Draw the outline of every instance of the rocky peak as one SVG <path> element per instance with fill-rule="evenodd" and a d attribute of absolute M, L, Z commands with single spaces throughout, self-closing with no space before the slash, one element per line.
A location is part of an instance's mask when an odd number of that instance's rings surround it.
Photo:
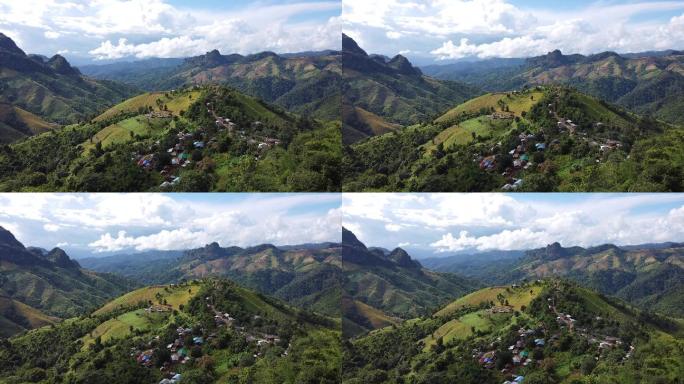
<path fill-rule="evenodd" d="M 23 244 L 20 243 L 11 232 L 0 226 L 0 246 L 8 248 L 15 248 L 23 250 L 24 248 Z"/>
<path fill-rule="evenodd" d="M 342 230 L 342 244 L 356 248 L 359 248 L 366 249 L 366 246 L 361 242 L 357 238 L 354 233 L 343 227 Z"/>
<path fill-rule="evenodd" d="M 417 261 L 413 260 L 410 256 L 404 249 L 400 248 L 395 248 L 388 256 L 388 258 L 395 262 L 399 266 L 407 268 L 420 268 L 423 266 Z"/>
<path fill-rule="evenodd" d="M 419 76 L 423 74 L 419 69 L 414 67 L 407 58 L 402 55 L 397 55 L 388 62 L 388 66 L 395 69 L 398 72 L 402 74 Z"/>
<path fill-rule="evenodd" d="M 79 269 L 80 265 L 77 261 L 73 260 L 67 255 L 65 251 L 60 248 L 56 247 L 50 251 L 44 257 L 51 262 L 56 266 L 62 268 L 75 269 Z"/>
<path fill-rule="evenodd" d="M 24 51 L 19 48 L 12 39 L 0 32 L 0 52 L 6 52 L 15 54 L 25 56 Z"/>
<path fill-rule="evenodd" d="M 357 44 L 355 40 L 343 33 L 342 36 L 342 49 L 344 53 L 350 53 L 365 56 L 368 54 Z"/>
<path fill-rule="evenodd" d="M 80 71 L 70 65 L 68 61 L 62 56 L 57 54 L 52 57 L 47 63 L 48 67 L 49 66 L 57 73 L 65 75 L 80 75 Z"/>

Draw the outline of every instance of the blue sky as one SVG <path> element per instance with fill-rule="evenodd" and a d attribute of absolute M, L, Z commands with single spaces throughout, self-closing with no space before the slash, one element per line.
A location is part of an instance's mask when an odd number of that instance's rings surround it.
<path fill-rule="evenodd" d="M 623 53 L 670 49 L 684 49 L 684 2 L 671 0 L 653 1 L 584 0 L 574 1 L 512 0 L 383 0 L 372 2 L 361 0 L 343 0 L 343 31 L 356 39 L 367 51 L 391 56 L 400 52 L 419 64 L 451 62 L 464 59 L 473 60 L 497 57 L 527 57 L 540 55 L 557 48 L 567 53 L 591 54 L 609 50 Z"/>
<path fill-rule="evenodd" d="M 684 194 L 555 194 L 345 194 L 343 198 L 343 224 L 369 246 L 380 246 L 390 249 L 401 246 L 415 256 L 423 257 L 473 253 L 492 250 L 520 250 L 541 247 L 558 240 L 563 246 L 590 246 L 610 243 L 625 245 L 672 241 L 684 242 Z"/>
<path fill-rule="evenodd" d="M 290 0 L 232 1 L 206 0 L 194 1 L 172 0 L 102 0 L 95 2 L 84 0 L 34 0 L 30 1 L 0 0 L 0 31 L 10 36 L 27 52 L 50 56 L 59 53 L 76 63 L 105 62 L 120 60 L 134 60 L 152 57 L 184 57 L 202 54 L 215 48 L 222 52 L 247 54 L 268 50 L 282 53 L 339 48 L 341 2 L 333 0 Z"/>
<path fill-rule="evenodd" d="M 166 194 L 0 194 L 0 226 L 11 231 L 25 246 L 37 246 L 49 249 L 59 246 L 75 257 L 110 255 L 114 253 L 131 253 L 149 250 L 169 250 L 195 248 L 215 241 L 224 246 L 234 245 L 247 246 L 268 243 L 279 245 L 297 244 L 313 242 L 340 241 L 340 212 L 341 196 L 337 194 L 270 194 L 266 193 Z"/>

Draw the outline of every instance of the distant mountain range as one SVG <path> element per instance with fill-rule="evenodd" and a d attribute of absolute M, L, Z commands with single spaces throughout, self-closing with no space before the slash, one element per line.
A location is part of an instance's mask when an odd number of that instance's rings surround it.
<path fill-rule="evenodd" d="M 210 277 L 225 277 L 237 282 L 244 286 L 287 301 L 294 305 L 332 315 L 339 315 L 340 311 L 338 299 L 341 294 L 341 260 L 339 244 L 330 243 L 280 247 L 267 244 L 247 248 L 235 247 L 221 247 L 215 242 L 202 248 L 180 251 L 158 252 L 149 252 L 133 255 L 120 255 L 103 258 L 82 259 L 80 263 L 98 272 L 116 273 L 144 285 L 177 283 L 181 281 Z"/>
<path fill-rule="evenodd" d="M 526 251 L 523 255 L 511 258 L 495 257 L 468 260 L 434 259 L 422 261 L 428 266 L 437 271 L 446 272 L 456 272 L 488 284 L 510 284 L 525 279 L 530 280 L 559 276 L 573 280 L 607 295 L 617 296 L 649 311 L 680 317 L 684 316 L 684 245 L 677 243 L 649 244 L 623 247 L 608 244 L 591 248 L 573 247 L 563 248 L 557 242 L 544 248 Z"/>
<path fill-rule="evenodd" d="M 412 318 L 426 314 L 451 298 L 461 296 L 477 287 L 477 283 L 454 274 L 433 272 L 424 268 L 418 261 L 414 260 L 400 247 L 386 253 L 378 248 L 370 249 L 360 242 L 352 232 L 343 227 L 342 238 L 342 260 L 344 271 L 343 322 L 343 332 L 349 336 L 365 332 L 365 331 L 399 323 L 404 319 Z"/>
<path fill-rule="evenodd" d="M 57 125 L 71 124 L 86 120 L 101 110 L 136 93 L 136 88 L 116 82 L 96 80 L 83 76 L 79 70 L 71 66 L 64 57 L 58 55 L 48 58 L 38 55 L 27 55 L 8 37 L 0 33 L 0 143 L 6 143 L 54 128 Z"/>
<path fill-rule="evenodd" d="M 0 226 L 0 325 L 0 336 L 6 337 L 24 330 L 54 323 L 61 318 L 75 317 L 102 304 L 108 300 L 124 292 L 134 284 L 129 281 L 111 274 L 94 272 L 83 268 L 60 248 L 55 248 L 49 251 L 33 248 L 26 248 L 8 231 Z"/>
<path fill-rule="evenodd" d="M 614 52 L 605 52 L 588 56 L 580 55 L 563 55 L 558 49 L 545 55 L 526 59 L 495 59 L 472 63 L 461 63 L 442 66 L 436 65 L 424 67 L 426 73 L 439 78 L 460 81 L 479 87 L 488 91 L 507 91 L 520 88 L 524 85 L 568 84 L 591 95 L 612 103 L 616 103 L 638 113 L 651 115 L 673 123 L 684 124 L 684 52 L 673 50 L 620 55 Z"/>
<path fill-rule="evenodd" d="M 142 61 L 83 66 L 81 70 L 88 75 L 95 78 L 119 81 L 149 91 L 166 91 L 190 85 L 221 84 L 229 85 L 247 94 L 284 107 L 293 112 L 331 120 L 340 120 L 341 74 L 342 74 L 340 53 L 335 51 L 308 52 L 279 55 L 272 52 L 264 52 L 245 56 L 237 54 L 223 55 L 216 49 L 204 55 L 182 59 L 148 59 Z"/>
<path fill-rule="evenodd" d="M 416 124 L 440 113 L 456 103 L 461 102 L 479 93 L 474 88 L 460 83 L 449 81 L 442 81 L 423 75 L 422 71 L 414 66 L 401 54 L 390 59 L 379 55 L 369 55 L 349 36 L 342 34 L 342 59 L 344 71 L 343 110 L 343 138 L 345 143 L 349 144 L 365 138 L 395 130 L 404 125 Z"/>

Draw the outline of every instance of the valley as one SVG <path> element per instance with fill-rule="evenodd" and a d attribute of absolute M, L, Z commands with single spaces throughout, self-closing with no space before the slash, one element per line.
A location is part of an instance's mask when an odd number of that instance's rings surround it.
<path fill-rule="evenodd" d="M 659 113 L 596 91 L 598 84 L 614 75 L 605 71 L 613 67 L 600 60 L 614 60 L 617 55 L 567 56 L 554 51 L 546 56 L 527 59 L 526 64 L 493 61 L 492 65 L 454 65 L 454 73 L 463 73 L 462 77 L 448 75 L 450 67 L 430 66 L 427 72 L 439 76 L 441 80 L 426 77 L 429 81 L 473 90 L 460 96 L 447 96 L 444 92 L 441 99 L 427 99 L 415 92 L 394 87 L 395 98 L 403 97 L 415 105 L 401 107 L 402 112 L 430 108 L 432 112 L 412 119 L 400 119 L 388 109 L 373 109 L 374 117 L 369 120 L 376 129 L 363 137 L 344 128 L 343 190 L 350 192 L 367 191 L 461 192 L 518 191 L 536 192 L 681 191 L 683 175 L 680 121 L 665 112 Z M 653 58 L 653 63 L 646 58 L 625 58 L 625 76 L 639 81 L 661 77 L 681 76 L 677 71 L 679 57 L 675 51 L 670 55 Z M 359 62 L 364 56 L 368 66 L 356 68 L 357 82 L 378 83 L 376 73 L 383 60 L 376 55 L 362 56 L 363 50 L 348 37 L 348 49 L 344 51 L 346 61 Z M 675 100 L 668 96 L 655 96 L 655 91 L 644 91 L 665 111 L 670 107 L 663 105 L 664 100 Z M 344 127 L 360 125 L 362 115 L 345 115 Z M 589 78 L 593 85 L 583 85 L 578 78 Z M 570 70 L 563 66 L 572 66 L 575 75 L 566 75 Z M 478 97 L 478 88 L 490 91 Z M 515 68 L 520 68 L 520 75 L 509 74 Z M 552 71 L 558 76 L 546 75 L 545 70 Z M 482 79 L 473 75 L 471 71 L 481 73 Z M 357 95 L 358 106 L 365 101 Z M 412 74 L 423 76 L 418 68 Z M 386 106 L 399 104 L 388 100 Z M 571 76 L 567 81 L 560 76 Z M 501 77 L 495 76 L 500 68 Z"/>
<path fill-rule="evenodd" d="M 151 252 L 148 258 L 116 256 L 101 260 L 82 260 L 85 265 L 94 264 L 104 273 L 85 269 L 58 247 L 50 251 L 22 245 L 8 230 L 0 228 L 0 321 L 2 332 L 0 342 L 0 382 L 162 382 L 166 384 L 184 382 L 224 382 L 337 383 L 341 361 L 340 338 L 339 278 L 341 273 L 339 246 L 331 243 L 280 248 L 268 245 L 244 249 L 238 247 L 220 248 L 216 242 L 203 248 L 181 252 Z M 160 269 L 158 261 L 177 263 L 174 269 Z"/>
<path fill-rule="evenodd" d="M 0 90 L 0 138 L 6 138 L 4 145 L 0 145 L 0 190 L 7 191 L 206 191 L 230 192 L 251 191 L 337 191 L 340 187 L 339 161 L 341 157 L 339 112 L 334 106 L 339 104 L 340 59 L 333 51 L 302 57 L 281 57 L 275 54 L 263 54 L 244 57 L 224 56 L 215 51 L 185 60 L 180 73 L 155 87 L 153 92 L 140 93 L 137 87 L 150 88 L 148 83 L 130 77 L 128 85 L 109 79 L 95 80 L 85 77 L 61 57 L 53 58 L 47 65 L 34 56 L 26 56 L 10 39 L 3 35 L 0 68 L 18 79 L 30 78 L 35 82 L 46 76 L 54 76 L 57 82 L 74 83 L 95 94 L 80 96 L 70 89 L 71 100 L 41 101 L 42 109 L 11 93 L 22 88 L 8 80 L 8 86 Z M 123 90 L 115 96 L 100 90 L 101 85 Z M 212 70 L 222 74 L 226 69 L 228 65 L 232 74 L 226 77 L 208 75 Z M 50 105 L 75 108 L 65 112 Z M 28 101 L 35 102 L 35 96 L 25 96 Z"/>
<path fill-rule="evenodd" d="M 355 144 L 347 148 L 343 165 L 345 191 L 508 191 L 514 190 L 537 192 L 622 191 L 677 191 L 681 189 L 680 127 L 636 115 L 570 88 L 538 86 L 513 92 L 486 94 L 453 108 L 431 122 L 414 125 Z"/>
<path fill-rule="evenodd" d="M 404 320 L 427 314 L 450 299 L 464 294 L 478 287 L 478 282 L 453 274 L 434 272 L 424 268 L 418 261 L 414 260 L 400 247 L 386 254 L 377 249 L 369 249 L 357 239 L 353 233 L 343 227 L 342 258 L 344 273 L 343 288 L 343 329 L 345 336 L 349 337 L 394 324 L 399 324 Z"/>

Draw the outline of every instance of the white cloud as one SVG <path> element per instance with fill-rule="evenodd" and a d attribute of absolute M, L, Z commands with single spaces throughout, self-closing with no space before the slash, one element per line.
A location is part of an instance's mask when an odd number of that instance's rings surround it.
<path fill-rule="evenodd" d="M 239 6 L 232 5 L 199 4 L 188 7 L 173 6 L 168 0 L 99 0 L 95 1 L 75 0 L 38 0 L 27 2 L 0 0 L 0 30 L 11 32 L 13 36 L 21 39 L 23 48 L 28 51 L 50 54 L 58 50 L 85 51 L 97 59 L 117 59 L 127 57 L 180 57 L 202 54 L 212 49 L 218 49 L 223 52 L 250 53 L 268 50 L 286 52 L 338 48 L 341 28 L 339 17 L 326 18 L 309 16 L 318 12 L 330 13 L 340 8 L 340 3 L 332 0 L 289 2 L 285 3 L 255 2 Z"/>
<path fill-rule="evenodd" d="M 46 31 L 45 30 L 44 35 L 47 39 L 57 39 L 62 36 L 61 35 L 59 32 L 53 31 Z"/>
<path fill-rule="evenodd" d="M 684 197 L 679 194 L 589 194 L 544 196 L 521 194 L 451 194 L 352 194 L 343 196 L 343 220 L 346 227 L 356 233 L 367 245 L 390 247 L 402 243 L 423 255 L 450 252 L 467 252 L 493 250 L 517 250 L 541 247 L 557 241 L 566 246 L 590 246 L 608 243 L 621 245 L 684 240 Z M 675 207 L 665 212 L 661 206 Z"/>
<path fill-rule="evenodd" d="M 43 225 L 44 230 L 48 231 L 49 232 L 56 232 L 60 230 L 61 228 L 59 225 L 51 223 L 47 223 Z"/>
<path fill-rule="evenodd" d="M 340 241 L 340 194 L 280 194 L 192 195 L 191 199 L 182 194 L 136 194 L 0 194 L 0 218 L 24 244 L 50 248 L 61 242 L 69 242 L 70 246 L 97 253 L 116 252 L 124 250 L 183 249 L 202 246 L 211 242 L 218 242 L 222 245 L 248 246 L 264 243 L 280 245 L 316 242 Z"/>
<path fill-rule="evenodd" d="M 514 0 L 383 0 L 371 2 L 364 0 L 345 0 L 342 19 L 344 31 L 353 31 L 356 36 L 365 41 L 368 51 L 391 55 L 401 50 L 427 50 L 435 58 L 443 60 L 470 57 L 488 58 L 495 57 L 526 57 L 543 54 L 555 49 L 570 53 L 590 54 L 610 50 L 629 52 L 684 47 L 684 13 L 684 4 L 680 1 L 622 1 L 600 2 L 560 9 L 551 4 L 534 8 L 526 7 Z M 674 13 L 670 20 L 664 22 L 652 16 L 664 12 Z"/>

